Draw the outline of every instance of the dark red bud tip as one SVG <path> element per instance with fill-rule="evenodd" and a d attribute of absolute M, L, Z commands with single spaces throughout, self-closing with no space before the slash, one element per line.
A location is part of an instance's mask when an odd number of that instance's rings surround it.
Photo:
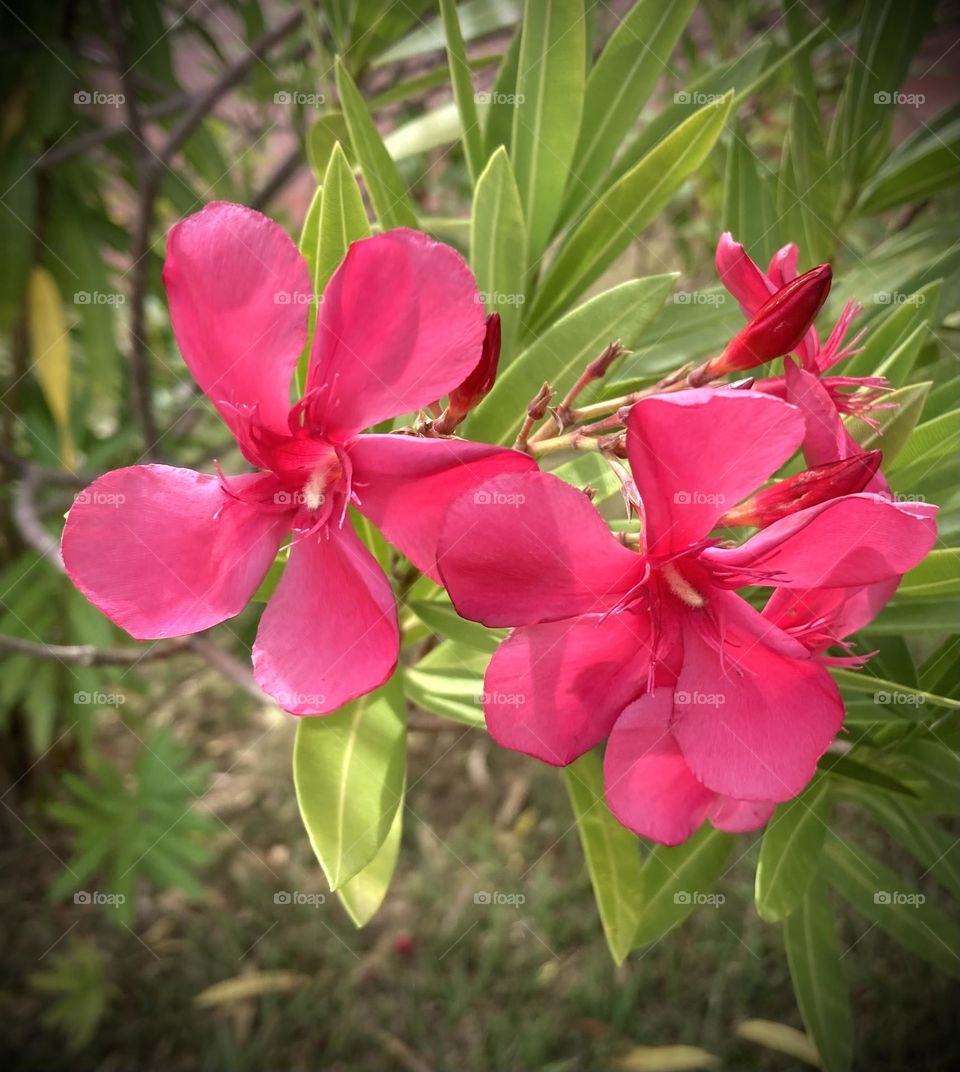
<path fill-rule="evenodd" d="M 480 358 L 476 366 L 462 383 L 450 393 L 447 407 L 434 426 L 435 430 L 445 433 L 451 432 L 477 406 L 493 387 L 497 373 L 501 347 L 501 324 L 499 313 L 490 313 L 486 319 L 485 332 Z"/>
<path fill-rule="evenodd" d="M 789 353 L 797 347 L 812 324 L 828 295 L 832 284 L 832 270 L 830 264 L 823 264 L 799 276 L 770 296 L 748 323 L 729 343 L 722 354 L 708 363 L 706 367 L 707 379 L 733 372 L 748 370 Z"/>
<path fill-rule="evenodd" d="M 857 493 L 865 488 L 878 470 L 882 457 L 882 451 L 874 450 L 850 458 L 810 468 L 760 491 L 739 506 L 728 512 L 721 518 L 719 524 L 730 526 L 750 526 L 762 528 L 798 511 L 838 497 Z"/>

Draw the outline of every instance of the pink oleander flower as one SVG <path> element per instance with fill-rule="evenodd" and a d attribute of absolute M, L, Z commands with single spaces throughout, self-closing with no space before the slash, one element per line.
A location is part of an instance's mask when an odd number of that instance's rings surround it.
<path fill-rule="evenodd" d="M 826 375 L 838 362 L 854 354 L 862 332 L 846 343 L 846 337 L 852 323 L 862 310 L 855 301 L 846 304 L 828 338 L 822 343 L 813 324 L 794 349 L 800 365 L 787 358 L 782 376 L 757 380 L 755 389 L 799 405 L 803 396 L 807 398 L 808 429 L 802 446 L 808 465 L 820 465 L 840 457 L 847 458 L 861 453 L 862 449 L 847 429 L 842 419 L 845 414 L 852 414 L 873 427 L 877 423 L 869 415 L 872 410 L 885 407 L 880 398 L 890 386 L 884 377 L 850 377 Z M 784 246 L 773 257 L 765 274 L 728 231 L 721 236 L 716 249 L 716 267 L 724 286 L 737 299 L 747 319 L 754 317 L 771 295 L 797 278 L 798 247 L 793 243 Z M 882 477 L 878 475 L 870 490 L 885 488 Z"/>
<path fill-rule="evenodd" d="M 195 633 L 239 614 L 258 587 L 288 534 L 293 533 L 287 566 L 263 613 L 253 651 L 255 678 L 288 712 L 325 714 L 388 680 L 398 658 L 397 614 L 390 583 L 356 534 L 347 512 L 351 504 L 422 570 L 436 578 L 436 534 L 446 504 L 469 487 L 501 471 L 532 468 L 532 460 L 513 451 L 451 439 L 359 433 L 378 422 L 426 406 L 463 382 L 479 362 L 485 334 L 484 313 L 472 275 L 458 253 L 412 230 L 398 229 L 353 244 L 327 285 L 317 316 L 305 394 L 291 404 L 291 381 L 308 337 L 308 308 L 314 300 L 308 266 L 282 228 L 266 217 L 238 205 L 214 203 L 172 228 L 164 271 L 174 332 L 191 373 L 227 424 L 254 472 L 213 476 L 164 465 L 135 466 L 106 473 L 78 497 L 67 518 L 62 544 L 65 568 L 80 591 L 121 628 L 141 640 Z"/>
<path fill-rule="evenodd" d="M 777 803 L 799 794 L 843 722 L 843 701 L 817 650 L 756 611 L 734 590 L 755 584 L 786 592 L 840 590 L 852 597 L 866 586 L 886 582 L 918 562 L 933 544 L 936 526 L 927 512 L 865 492 L 822 501 L 782 517 L 738 546 L 726 546 L 712 533 L 723 514 L 765 481 L 793 454 L 804 434 L 804 417 L 795 407 L 771 396 L 726 388 L 701 388 L 646 398 L 634 405 L 627 421 L 627 451 L 633 482 L 628 492 L 643 522 L 640 553 L 626 549 L 581 492 L 551 475 L 535 472 L 498 476 L 452 504 L 443 523 L 438 550 L 439 571 L 459 613 L 492 627 L 515 626 L 489 664 L 484 686 L 487 728 L 499 744 L 563 766 L 606 739 L 605 780 L 607 804 L 626 827 L 668 845 L 685 841 L 707 818 L 719 829 L 741 831 L 763 825 Z"/>

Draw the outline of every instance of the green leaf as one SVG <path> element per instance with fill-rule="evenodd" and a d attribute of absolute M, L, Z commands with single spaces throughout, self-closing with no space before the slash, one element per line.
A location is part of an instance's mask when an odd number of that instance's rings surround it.
<path fill-rule="evenodd" d="M 847 982 L 831 909 L 822 880 L 815 876 L 799 907 L 785 920 L 783 934 L 791 978 L 802 1018 L 809 1034 L 813 1040 L 827 1072 L 845 1072 L 851 1065 L 853 1050 L 853 1021 Z"/>
<path fill-rule="evenodd" d="M 407 693 L 411 701 L 426 710 L 476 728 L 481 728 L 485 725 L 482 707 L 485 671 L 491 654 L 457 640 L 447 640 L 432 650 L 414 666 L 406 668 Z"/>
<path fill-rule="evenodd" d="M 641 873 L 641 888 L 635 945 L 639 947 L 657 941 L 703 903 L 722 872 L 735 840 L 733 836 L 719 831 L 706 824 L 691 838 L 676 847 L 656 846 L 644 862 Z"/>
<path fill-rule="evenodd" d="M 630 171 L 608 190 L 572 231 L 557 253 L 534 300 L 529 316 L 531 330 L 538 331 L 588 286 L 628 247 L 668 202 L 682 182 L 702 164 L 713 147 L 729 115 L 733 99 L 730 94 L 700 109 L 656 146 Z"/>
<path fill-rule="evenodd" d="M 873 694 L 876 702 L 883 703 L 891 702 L 917 706 L 928 703 L 934 706 L 952 710 L 960 710 L 960 702 L 949 697 L 942 696 L 913 687 L 874 676 L 868 672 L 851 670 L 840 668 L 833 668 L 832 673 L 838 684 L 851 692 Z M 906 697 L 900 701 L 895 697 Z M 876 629 L 875 623 L 870 629 Z"/>
<path fill-rule="evenodd" d="M 833 887 L 860 913 L 887 933 L 909 951 L 927 960 L 945 974 L 960 978 L 960 929 L 952 919 L 933 905 L 912 885 L 859 847 L 854 848 L 831 833 L 826 840 L 825 851 L 830 861 L 824 873 Z"/>
<path fill-rule="evenodd" d="M 896 408 L 879 410 L 873 414 L 879 426 L 875 429 L 859 422 L 849 421 L 849 430 L 865 450 L 882 449 L 884 466 L 889 467 L 908 441 L 922 413 L 923 407 L 932 385 L 929 380 L 896 390 L 884 396 L 884 404 L 894 404 Z"/>
<path fill-rule="evenodd" d="M 349 136 L 345 118 L 341 112 L 335 111 L 321 114 L 312 125 L 307 134 L 306 145 L 308 161 L 318 183 L 323 181 L 334 147 L 338 143 L 349 151 Z"/>
<path fill-rule="evenodd" d="M 922 324 L 927 324 L 938 304 L 942 283 L 937 280 L 889 308 L 880 317 L 874 316 L 860 352 L 852 355 L 844 361 L 844 374 L 853 376 L 874 375 Z M 889 292 L 881 292 L 885 298 L 890 298 Z"/>
<path fill-rule="evenodd" d="M 504 55 L 490 96 L 485 123 L 485 144 L 488 157 L 500 146 L 510 147 L 516 96 L 516 85 L 522 33 L 522 26 L 518 26 Z"/>
<path fill-rule="evenodd" d="M 668 62 L 696 4 L 696 0 L 640 0 L 629 9 L 607 41 L 586 82 L 582 121 L 568 181 L 567 198 L 561 218 L 570 219 L 579 204 L 593 199 L 602 187 L 602 179 L 615 154 L 632 128 L 661 76 L 674 74 Z"/>
<path fill-rule="evenodd" d="M 870 792 L 857 792 L 854 798 L 875 815 L 895 840 L 915 856 L 926 872 L 933 874 L 956 897 L 960 898 L 960 845 L 954 835 L 904 801 Z"/>
<path fill-rule="evenodd" d="M 386 838 L 371 861 L 336 891 L 336 895 L 358 928 L 365 926 L 379 909 L 385 897 L 394 873 L 401 843 L 404 808 L 402 804 L 397 809 Z"/>
<path fill-rule="evenodd" d="M 526 348 L 498 379 L 490 393 L 468 419 L 465 427 L 470 438 L 491 443 L 512 439 L 519 429 L 527 405 L 546 379 L 561 392 L 571 386 L 586 364 L 611 342 L 619 339 L 626 348 L 632 346 L 659 312 L 676 278 L 671 274 L 626 282 L 593 298 L 565 315 Z"/>
<path fill-rule="evenodd" d="M 750 1019 L 737 1024 L 737 1036 L 770 1049 L 798 1059 L 816 1068 L 822 1067 L 820 1057 L 813 1042 L 808 1035 L 788 1025 L 761 1019 Z"/>
<path fill-rule="evenodd" d="M 953 410 L 916 427 L 890 469 L 897 489 L 908 488 L 945 462 L 952 470 L 960 439 L 960 410 Z"/>
<path fill-rule="evenodd" d="M 636 837 L 615 819 L 605 802 L 602 759 L 596 751 L 591 751 L 563 770 L 608 947 L 615 962 L 620 965 L 633 947 L 637 923 L 637 912 L 640 904 L 641 868 L 639 845 Z"/>
<path fill-rule="evenodd" d="M 392 160 L 396 161 L 429 151 L 440 146 L 451 144 L 461 137 L 462 129 L 459 112 L 455 103 L 451 102 L 432 109 L 424 114 L 412 119 L 393 130 L 384 139 L 384 145 Z"/>
<path fill-rule="evenodd" d="M 332 890 L 336 890 L 370 863 L 385 840 L 402 799 L 405 767 L 405 726 L 401 677 L 397 675 L 383 688 L 349 703 L 335 713 L 319 717 L 304 717 L 298 720 L 293 759 L 294 781 L 300 812 L 316 855 Z"/>
<path fill-rule="evenodd" d="M 320 216 L 317 252 L 314 268 L 314 293 L 320 297 L 333 273 L 345 256 L 351 243 L 370 236 L 371 232 L 360 192 L 347 159 L 340 144 L 336 143 L 331 152 L 322 187 L 322 204 Z"/>
<path fill-rule="evenodd" d="M 817 777 L 801 795 L 778 807 L 763 836 L 756 874 L 755 895 L 758 914 L 766 921 L 773 922 L 785 919 L 799 906 L 814 875 L 829 822 L 829 796 L 827 779 Z"/>
<path fill-rule="evenodd" d="M 499 312 L 501 319 L 501 375 L 514 356 L 513 343 L 525 297 L 526 262 L 526 233 L 520 197 L 513 171 L 506 150 L 501 146 L 494 153 L 476 183 L 470 234 L 470 261 L 480 292 L 485 296 L 487 312 Z"/>
<path fill-rule="evenodd" d="M 413 613 L 433 632 L 491 655 L 506 635 L 505 631 L 488 629 L 480 624 L 463 619 L 459 616 L 448 598 L 442 597 L 435 600 L 414 601 L 408 604 Z"/>
<path fill-rule="evenodd" d="M 475 185 L 484 165 L 483 134 L 479 123 L 470 68 L 468 64 L 455 0 L 440 0 L 450 76 L 454 95 L 461 122 L 464 150 L 471 180 Z"/>
<path fill-rule="evenodd" d="M 769 168 L 760 163 L 746 140 L 746 136 L 739 123 L 735 121 L 731 123 L 731 135 L 727 155 L 724 195 L 723 230 L 731 232 L 757 262 L 765 263 L 775 250 L 779 234 L 772 190 L 768 180 Z"/>
<path fill-rule="evenodd" d="M 928 598 L 940 596 L 954 598 L 960 596 L 960 551 L 956 548 L 944 548 L 931 551 L 921 563 L 905 575 L 897 593 L 901 598 L 916 597 Z"/>
<path fill-rule="evenodd" d="M 523 18 L 511 143 L 511 154 L 526 221 L 530 264 L 534 263 L 547 245 L 560 207 L 568 168 L 573 158 L 583 105 L 585 74 L 585 28 L 583 0 L 526 0 Z"/>
<path fill-rule="evenodd" d="M 384 229 L 402 226 L 417 227 L 417 219 L 408 197 L 405 185 L 378 132 L 361 95 L 339 57 L 336 64 L 336 80 L 352 146 L 362 171 L 365 183 L 379 220 Z"/>
<path fill-rule="evenodd" d="M 66 468 L 72 469 L 75 462 L 75 450 L 71 428 L 71 382 L 70 333 L 65 318 L 63 305 L 56 283 L 50 273 L 42 267 L 34 267 L 29 275 L 27 286 L 27 326 L 33 371 L 58 431 L 60 460 Z"/>
<path fill-rule="evenodd" d="M 785 142 L 778 183 L 778 210 L 781 226 L 785 233 L 796 235 L 806 261 L 812 264 L 822 263 L 830 257 L 836 240 L 832 224 L 836 200 L 818 115 L 804 96 L 795 94 L 792 107 L 790 131 Z"/>

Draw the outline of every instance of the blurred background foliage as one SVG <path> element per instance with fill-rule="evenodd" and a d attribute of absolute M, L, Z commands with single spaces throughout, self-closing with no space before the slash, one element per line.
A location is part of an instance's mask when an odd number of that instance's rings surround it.
<path fill-rule="evenodd" d="M 0 148 L 0 466 L 0 715 L 4 886 L 3 1049 L 8 1067 L 444 1069 L 787 1068 L 818 1059 L 797 1027 L 817 1036 L 828 1068 L 849 1067 L 853 1018 L 858 1068 L 952 1067 L 960 1053 L 953 1024 L 947 891 L 959 892 L 955 831 L 957 670 L 957 536 L 958 102 L 950 55 L 960 30 L 952 5 L 722 0 L 612 3 L 521 0 L 329 2 L 53 0 L 45 5 L 2 3 Z M 194 640 L 136 649 L 63 578 L 56 544 L 63 513 L 93 473 L 150 459 L 206 469 L 241 461 L 177 355 L 160 280 L 165 229 L 209 200 L 226 198 L 266 210 L 300 236 L 320 290 L 334 263 L 315 242 L 324 207 L 317 184 L 365 207 L 354 228 L 415 224 L 468 254 L 484 294 L 522 296 L 502 306 L 505 346 L 497 388 L 465 425 L 468 437 L 512 442 L 526 402 L 546 379 L 562 392 L 605 343 L 620 337 L 628 352 L 599 390 L 611 398 L 718 350 L 742 321 L 714 278 L 713 245 L 729 228 L 759 262 L 795 239 L 803 268 L 830 258 L 837 282 L 824 323 L 852 296 L 864 304 L 865 346 L 844 371 L 889 376 L 900 407 L 882 412 L 884 458 L 895 492 L 943 504 L 940 546 L 860 643 L 877 654 L 866 677 L 845 676 L 854 754 L 824 770 L 808 800 L 868 854 L 851 860 L 834 836 L 782 824 L 818 877 L 809 888 L 757 890 L 763 924 L 753 904 L 755 863 L 783 845 L 707 834 L 681 857 L 614 844 L 611 872 L 662 898 L 665 911 L 620 917 L 594 853 L 610 827 L 580 829 L 610 949 L 623 965 L 610 962 L 573 818 L 591 810 L 590 757 L 571 783 L 573 813 L 556 776 L 488 743 L 476 701 L 495 635 L 457 620 L 436 586 L 410 579 L 394 558 L 408 658 L 400 691 L 372 702 L 408 721 L 392 742 L 409 760 L 390 769 L 405 803 L 382 831 L 383 850 L 333 898 L 304 835 L 290 778 L 291 720 L 263 702 L 246 669 L 258 608 Z M 926 916 L 871 908 L 856 860 L 873 859 L 899 890 L 924 890 Z M 726 899 L 689 915 L 671 890 L 712 887 Z M 613 495 L 590 458 L 569 463 L 561 475 Z M 300 766 L 324 748 L 313 740 L 297 745 Z M 514 903 L 476 902 L 483 891 L 514 895 Z M 522 134 L 535 121 L 549 152 Z M 314 806 L 299 782 L 307 825 Z"/>

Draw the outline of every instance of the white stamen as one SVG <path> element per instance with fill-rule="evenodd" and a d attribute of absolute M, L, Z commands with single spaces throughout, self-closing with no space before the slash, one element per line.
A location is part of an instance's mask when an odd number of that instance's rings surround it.
<path fill-rule="evenodd" d="M 700 608 L 706 605 L 706 600 L 682 575 L 673 563 L 667 563 L 662 569 L 662 573 L 673 593 L 683 602 L 693 608 Z"/>
<path fill-rule="evenodd" d="M 318 470 L 313 473 L 304 486 L 303 491 L 304 500 L 308 509 L 313 510 L 317 510 L 325 503 L 325 489 L 324 474 L 322 470 Z"/>

